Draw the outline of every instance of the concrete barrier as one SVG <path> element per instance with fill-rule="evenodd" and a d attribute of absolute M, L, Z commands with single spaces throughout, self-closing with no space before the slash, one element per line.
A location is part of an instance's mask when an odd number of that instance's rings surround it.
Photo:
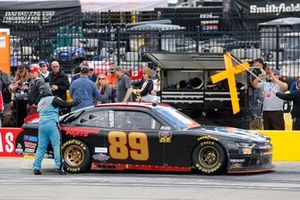
<path fill-rule="evenodd" d="M 259 130 L 256 132 L 259 132 L 270 137 L 271 138 L 271 142 L 273 146 L 273 161 L 300 161 L 300 131 L 265 131 Z M 18 135 L 22 130 L 21 128 L 0 128 L 0 157 L 18 157 L 22 156 L 15 153 L 16 145 L 15 147 L 16 142 L 15 142 Z"/>

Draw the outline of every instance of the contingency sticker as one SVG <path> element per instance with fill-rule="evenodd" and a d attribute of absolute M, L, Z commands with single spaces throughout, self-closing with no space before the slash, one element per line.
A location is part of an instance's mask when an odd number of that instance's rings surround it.
<path fill-rule="evenodd" d="M 107 153 L 108 151 L 109 150 L 105 147 L 95 147 L 95 153 Z"/>
<path fill-rule="evenodd" d="M 172 135 L 172 131 L 166 130 L 161 130 L 163 131 L 159 131 L 159 143 L 171 143 Z"/>

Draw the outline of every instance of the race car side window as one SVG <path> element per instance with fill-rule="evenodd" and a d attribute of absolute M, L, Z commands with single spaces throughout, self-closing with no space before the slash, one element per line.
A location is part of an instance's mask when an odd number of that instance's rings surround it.
<path fill-rule="evenodd" d="M 87 113 L 83 115 L 75 121 L 76 126 L 77 125 L 80 125 L 96 127 L 108 128 L 109 127 L 108 118 L 108 111 L 105 110 L 101 111 L 97 110 L 99 111 L 91 112 Z"/>
<path fill-rule="evenodd" d="M 114 122 L 115 128 L 121 129 L 132 130 L 156 130 L 160 128 L 160 123 L 147 113 L 134 111 L 115 111 L 115 118 Z"/>

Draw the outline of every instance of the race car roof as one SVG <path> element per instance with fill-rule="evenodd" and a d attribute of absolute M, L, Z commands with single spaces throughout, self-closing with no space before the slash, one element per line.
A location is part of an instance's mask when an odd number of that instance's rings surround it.
<path fill-rule="evenodd" d="M 169 107 L 169 105 L 168 104 L 160 103 L 138 102 L 129 102 L 125 103 L 115 103 L 99 104 L 94 107 L 126 107 L 130 108 L 128 107 L 144 108 L 151 109 L 156 106 L 158 105 L 162 106 L 166 106 Z"/>
<path fill-rule="evenodd" d="M 223 53 L 169 53 L 146 53 L 146 56 L 152 61 L 156 64 L 163 69 L 174 69 L 201 70 L 221 70 L 225 69 L 225 65 L 224 60 Z M 233 62 L 234 66 L 238 63 Z"/>

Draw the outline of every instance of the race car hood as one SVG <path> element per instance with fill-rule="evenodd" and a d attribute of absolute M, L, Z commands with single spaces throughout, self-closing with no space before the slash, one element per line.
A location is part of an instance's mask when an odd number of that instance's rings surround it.
<path fill-rule="evenodd" d="M 197 128 L 194 128 L 193 131 L 196 131 L 202 133 L 206 133 L 209 135 L 218 137 L 219 136 L 244 140 L 251 140 L 254 142 L 259 142 L 257 143 L 265 142 L 269 140 L 270 140 L 269 137 L 266 136 L 261 134 L 254 131 L 247 130 L 230 127 L 225 127 L 207 126 L 201 126 Z"/>

